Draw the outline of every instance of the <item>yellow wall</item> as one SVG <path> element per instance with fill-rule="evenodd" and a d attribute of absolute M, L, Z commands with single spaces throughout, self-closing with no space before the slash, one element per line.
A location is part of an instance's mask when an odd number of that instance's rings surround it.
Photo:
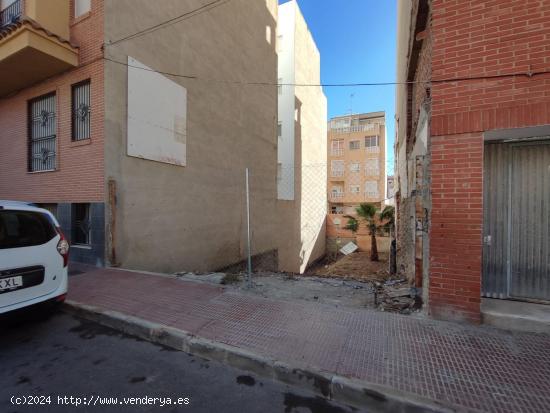
<path fill-rule="evenodd" d="M 69 30 L 70 8 L 70 0 L 25 0 L 25 15 L 38 22 L 41 26 L 65 39 L 69 40 L 70 34 Z"/>

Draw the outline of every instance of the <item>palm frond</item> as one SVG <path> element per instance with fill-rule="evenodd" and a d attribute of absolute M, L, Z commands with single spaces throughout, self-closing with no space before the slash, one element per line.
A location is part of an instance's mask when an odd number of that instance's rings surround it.
<path fill-rule="evenodd" d="M 371 203 L 362 203 L 356 208 L 356 212 L 358 216 L 368 221 L 369 221 L 373 220 L 376 215 L 377 211 L 377 209 L 375 205 Z"/>
<path fill-rule="evenodd" d="M 395 221 L 395 207 L 390 205 L 387 205 L 380 213 L 380 217 L 381 221 L 386 221 L 388 225 L 393 225 Z"/>
<path fill-rule="evenodd" d="M 344 228 L 353 232 L 354 233 L 356 233 L 358 230 L 359 226 L 359 222 L 355 217 L 348 215 L 344 216 L 349 219 L 345 227 Z"/>

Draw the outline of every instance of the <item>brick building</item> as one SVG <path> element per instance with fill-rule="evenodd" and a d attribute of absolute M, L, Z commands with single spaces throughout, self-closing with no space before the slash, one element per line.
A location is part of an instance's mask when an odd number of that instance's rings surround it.
<path fill-rule="evenodd" d="M 352 233 L 344 228 L 348 222 L 344 215 L 356 215 L 356 208 L 362 203 L 373 203 L 382 210 L 386 196 L 387 177 L 386 168 L 386 135 L 385 112 L 373 112 L 371 113 L 356 114 L 332 118 L 328 124 L 327 142 L 328 162 L 327 168 L 328 182 L 328 196 L 327 238 L 330 250 L 335 249 L 335 241 L 351 240 L 355 238 Z"/>
<path fill-rule="evenodd" d="M 550 302 L 550 192 L 550 52 L 550 3 L 536 0 L 495 0 L 473 1 L 451 0 L 400 0 L 398 14 L 398 82 L 409 82 L 398 87 L 396 94 L 396 189 L 398 249 L 398 269 L 420 288 L 428 312 L 435 317 L 479 322 L 482 317 L 481 302 L 490 298 Z"/>
<path fill-rule="evenodd" d="M 246 255 L 244 192 L 244 168 L 251 169 L 251 198 L 258 211 L 277 211 L 277 88 L 239 85 L 247 81 L 277 84 L 277 54 L 276 47 L 277 1 L 246 2 L 242 1 L 214 5 L 181 21 L 171 22 L 169 26 L 145 30 L 191 10 L 194 6 L 178 0 L 165 0 L 160 8 L 157 2 L 142 0 L 1 0 L 0 7 L 0 198 L 35 202 L 54 211 L 72 244 L 71 260 L 97 265 L 112 265 L 156 271 L 210 270 L 240 262 Z M 256 254 L 278 250 L 277 226 L 287 224 L 255 213 L 251 217 Z"/>
<path fill-rule="evenodd" d="M 103 1 L 3 0 L 0 22 L 0 198 L 15 199 L 35 202 L 55 212 L 67 236 L 76 244 L 71 253 L 72 259 L 95 264 L 103 264 L 105 243 L 103 225 L 105 213 L 104 204 L 104 134 L 103 121 L 104 99 L 104 65 L 102 59 L 103 29 Z"/>

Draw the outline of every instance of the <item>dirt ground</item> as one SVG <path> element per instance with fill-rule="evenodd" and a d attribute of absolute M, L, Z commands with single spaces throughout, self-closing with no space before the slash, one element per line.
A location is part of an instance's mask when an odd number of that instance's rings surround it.
<path fill-rule="evenodd" d="M 195 281 L 224 285 L 225 289 L 237 291 L 241 293 L 260 296 L 262 297 L 290 301 L 307 301 L 342 308 L 375 308 L 375 290 L 372 283 L 334 278 L 324 278 L 312 276 L 294 276 L 286 274 L 270 273 L 253 273 L 251 288 L 247 288 L 244 274 L 235 274 L 217 273 L 200 275 L 191 273 L 177 274 L 179 278 Z"/>
<path fill-rule="evenodd" d="M 346 256 L 340 255 L 338 259 L 334 262 L 321 262 L 308 270 L 305 274 L 311 276 L 337 278 L 367 282 L 370 281 L 384 281 L 388 279 L 389 275 L 389 254 L 385 252 L 379 252 L 380 261 L 376 262 L 370 261 L 370 252 L 356 252 Z"/>
<path fill-rule="evenodd" d="M 242 293 L 282 300 L 315 302 L 336 307 L 353 308 L 373 308 L 377 305 L 375 297 L 378 286 L 389 278 L 388 264 L 389 254 L 384 252 L 379 253 L 380 262 L 371 262 L 369 252 L 356 252 L 346 256 L 339 255 L 336 261 L 319 263 L 302 275 L 296 275 L 283 273 L 263 272 L 254 273 L 252 279 L 252 288 L 248 288 L 245 279 L 245 275 L 241 272 L 233 272 L 202 274 L 184 273 L 175 274 L 180 278 L 197 281 L 224 285 L 225 289 L 238 291 Z"/>

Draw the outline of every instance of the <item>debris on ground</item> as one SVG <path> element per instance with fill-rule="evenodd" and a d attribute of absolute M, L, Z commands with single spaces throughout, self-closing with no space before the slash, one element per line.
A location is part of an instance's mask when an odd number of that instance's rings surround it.
<path fill-rule="evenodd" d="M 241 274 L 229 273 L 224 275 L 220 282 L 220 284 L 224 285 L 235 284 L 240 283 L 243 278 L 244 278 Z"/>
<path fill-rule="evenodd" d="M 223 285 L 227 289 L 237 290 L 241 293 L 255 295 L 267 298 L 294 301 L 309 301 L 337 307 L 358 308 L 375 308 L 375 289 L 372 282 L 365 282 L 332 278 L 305 276 L 288 273 L 260 272 L 252 275 L 253 288 L 246 288 L 246 273 L 218 273 L 199 275 L 195 273 L 183 272 L 176 276 L 183 279 Z"/>
<path fill-rule="evenodd" d="M 307 301 L 339 307 L 360 308 L 376 308 L 382 311 L 397 312 L 403 314 L 409 314 L 417 310 L 419 304 L 415 288 L 411 288 L 406 279 L 390 279 L 388 268 L 389 253 L 379 252 L 380 260 L 376 262 L 370 261 L 370 252 L 356 252 L 345 256 L 341 254 L 335 262 L 320 262 L 303 275 L 265 271 L 256 272 L 252 276 L 253 288 L 247 288 L 245 271 L 232 271 L 200 274 L 193 272 L 183 272 L 174 274 L 179 278 L 222 285 L 227 289 L 237 290 L 242 293 L 260 296 L 266 298 L 294 301 Z"/>
<path fill-rule="evenodd" d="M 229 275 L 225 273 L 207 273 L 185 272 L 178 272 L 174 274 L 176 277 L 189 280 L 205 282 L 217 284 L 221 284 L 223 279 Z"/>
<path fill-rule="evenodd" d="M 343 247 L 340 250 L 341 253 L 346 256 L 353 253 L 358 250 L 358 246 L 354 243 L 352 242 L 350 242 Z"/>
<path fill-rule="evenodd" d="M 306 271 L 306 275 L 311 276 L 337 278 L 348 280 L 354 280 L 364 282 L 371 282 L 375 281 L 382 282 L 388 279 L 389 275 L 389 254 L 386 252 L 379 252 L 379 261 L 374 262 L 370 260 L 370 252 L 355 252 L 346 256 L 339 255 L 336 261 L 328 259 L 323 260 Z"/>
<path fill-rule="evenodd" d="M 383 282 L 379 282 L 375 283 L 376 287 L 376 301 L 378 309 L 382 311 L 398 312 L 402 314 L 410 314 L 417 308 L 417 298 L 416 289 L 410 286 L 406 279 L 400 279 L 398 280 L 390 280 Z"/>

